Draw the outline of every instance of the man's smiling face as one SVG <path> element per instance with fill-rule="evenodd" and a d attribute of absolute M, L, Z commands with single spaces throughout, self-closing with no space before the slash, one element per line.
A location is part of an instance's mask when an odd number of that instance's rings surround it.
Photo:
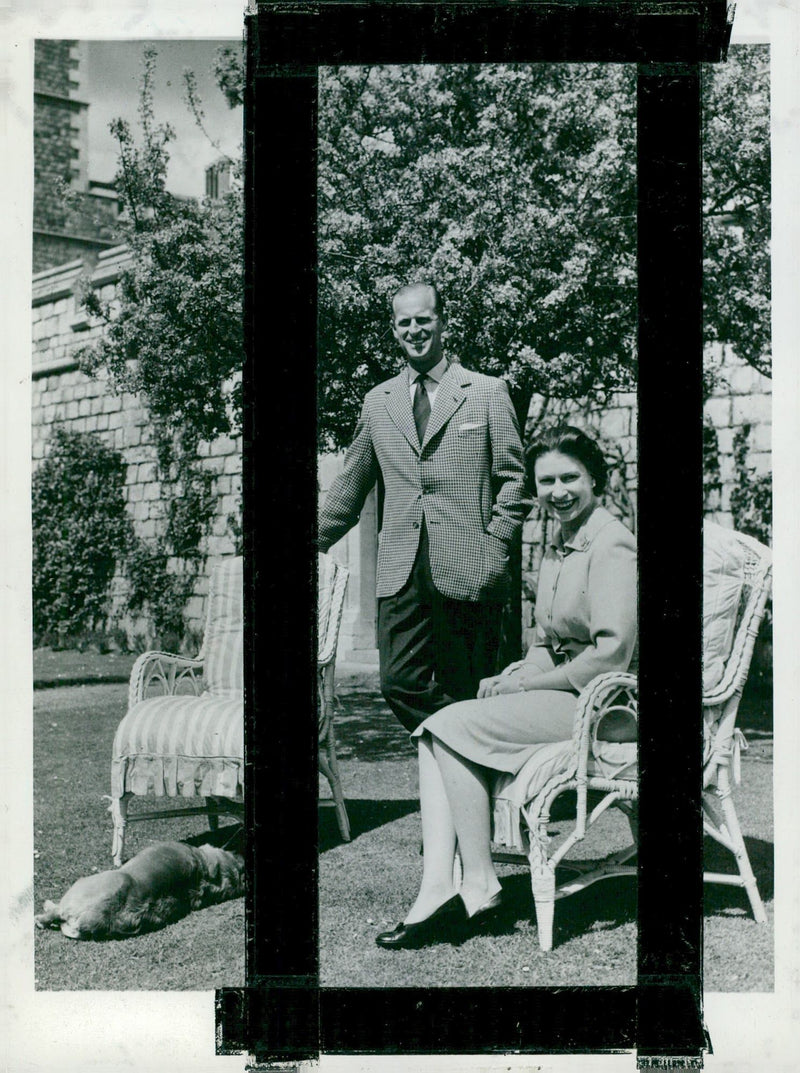
<path fill-rule="evenodd" d="M 401 292 L 393 299 L 393 334 L 402 348 L 409 364 L 418 372 L 427 372 L 442 359 L 442 319 L 437 311 L 435 294 L 430 287 L 422 285 Z"/>

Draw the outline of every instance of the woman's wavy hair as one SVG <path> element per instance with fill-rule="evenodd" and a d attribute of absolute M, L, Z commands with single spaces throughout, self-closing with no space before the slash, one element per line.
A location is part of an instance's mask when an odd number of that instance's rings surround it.
<path fill-rule="evenodd" d="M 600 496 L 606 489 L 608 474 L 608 465 L 602 450 L 594 440 L 578 428 L 567 424 L 560 424 L 542 432 L 526 451 L 526 465 L 529 484 L 534 493 L 536 488 L 534 469 L 537 459 L 547 453 L 556 451 L 575 459 L 583 464 L 593 480 L 595 493 Z"/>

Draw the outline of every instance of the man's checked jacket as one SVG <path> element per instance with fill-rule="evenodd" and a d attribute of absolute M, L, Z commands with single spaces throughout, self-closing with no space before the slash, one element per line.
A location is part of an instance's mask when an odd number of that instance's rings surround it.
<path fill-rule="evenodd" d="M 319 517 L 319 547 L 325 551 L 357 523 L 368 493 L 382 475 L 385 493 L 377 566 L 377 597 L 387 597 L 399 591 L 408 579 L 418 548 L 423 517 L 427 528 L 432 579 L 438 590 L 447 597 L 470 601 L 496 601 L 503 598 L 508 583 L 509 545 L 527 513 L 524 488 L 525 472 L 518 425 L 505 382 L 450 363 L 442 378 L 421 446 L 412 413 L 407 369 L 367 393 L 353 442 L 346 454 L 343 469 L 329 490 Z"/>

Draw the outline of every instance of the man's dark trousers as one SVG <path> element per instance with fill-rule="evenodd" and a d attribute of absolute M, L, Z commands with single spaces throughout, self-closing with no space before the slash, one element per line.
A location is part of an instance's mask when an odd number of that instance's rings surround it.
<path fill-rule="evenodd" d="M 429 715 L 455 701 L 475 698 L 480 680 L 496 673 L 502 606 L 497 603 L 480 603 L 450 599 L 438 592 L 432 580 L 428 549 L 428 534 L 423 520 L 419 547 L 409 579 L 397 594 L 379 599 L 377 628 L 382 692 L 388 705 L 406 729 L 412 731 Z"/>

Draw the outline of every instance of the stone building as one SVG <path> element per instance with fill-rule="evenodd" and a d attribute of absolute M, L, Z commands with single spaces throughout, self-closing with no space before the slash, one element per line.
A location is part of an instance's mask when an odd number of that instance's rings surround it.
<path fill-rule="evenodd" d="M 34 59 L 34 193 L 33 216 L 33 271 L 38 272 L 79 258 L 91 260 L 100 252 L 119 244 L 115 223 L 118 213 L 118 198 L 111 184 L 92 181 L 88 176 L 88 103 L 80 97 L 81 79 L 86 60 L 86 44 L 78 41 L 40 39 L 35 42 Z"/>

